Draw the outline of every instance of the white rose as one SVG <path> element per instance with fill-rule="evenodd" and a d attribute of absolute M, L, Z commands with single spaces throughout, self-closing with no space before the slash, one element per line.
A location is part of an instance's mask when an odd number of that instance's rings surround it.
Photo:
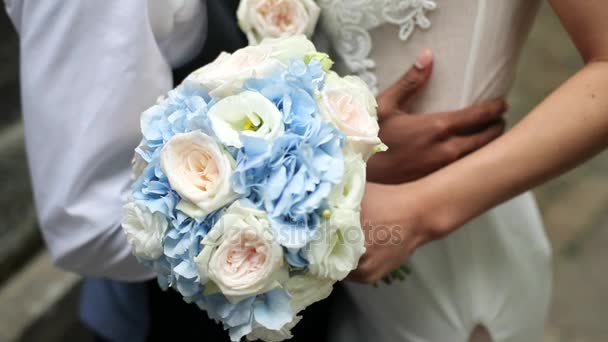
<path fill-rule="evenodd" d="M 279 342 L 293 338 L 291 331 L 300 321 L 302 318 L 302 316 L 295 316 L 293 320 L 285 325 L 279 330 L 272 330 L 264 327 L 260 325 L 253 327 L 252 332 L 247 335 L 247 340 L 252 341 L 261 340 L 265 342 Z"/>
<path fill-rule="evenodd" d="M 163 254 L 163 249 L 162 242 L 166 231 L 168 227 L 168 220 L 160 213 L 151 213 L 148 208 L 136 202 L 129 202 L 123 206 L 123 212 L 122 227 L 127 236 L 127 240 L 133 249 L 133 254 L 138 257 L 145 259 L 156 259 Z"/>
<path fill-rule="evenodd" d="M 233 172 L 234 159 L 225 151 L 210 137 L 200 131 L 189 132 L 175 135 L 166 143 L 161 152 L 161 167 L 168 179 L 171 187 L 182 197 L 182 201 L 177 205 L 177 209 L 194 218 L 199 218 L 212 212 L 226 205 L 236 199 L 236 194 L 232 192 L 230 178 Z"/>
<path fill-rule="evenodd" d="M 357 267 L 359 259 L 365 252 L 364 235 L 360 222 L 360 212 L 355 210 L 341 209 L 332 209 L 330 218 L 324 222 L 316 237 L 311 241 L 306 250 L 306 257 L 309 262 L 309 270 L 312 275 L 337 281 L 343 280 L 349 273 Z"/>
<path fill-rule="evenodd" d="M 263 38 L 280 38 L 300 34 L 304 34 L 311 37 L 314 32 L 320 13 L 320 7 L 312 0 L 241 0 L 237 13 L 240 26 L 247 36 L 250 44 L 254 45 L 259 43 Z"/>
<path fill-rule="evenodd" d="M 267 292 L 280 285 L 288 276 L 286 265 L 283 259 L 283 251 L 273 238 L 273 233 L 265 212 L 242 206 L 238 200 L 231 206 L 213 227 L 201 243 L 203 247 L 201 252 L 195 259 L 202 283 L 211 280 L 230 301 L 237 302 L 244 298 Z"/>
<path fill-rule="evenodd" d="M 348 144 L 366 160 L 379 150 L 381 150 L 382 143 L 378 137 L 379 129 L 376 111 L 377 104 L 374 96 L 367 85 L 359 78 L 355 76 L 339 77 L 334 71 L 327 74 L 325 87 L 320 94 L 320 105 L 321 111 L 324 117 L 335 125 L 340 131 L 346 135 Z"/>
<path fill-rule="evenodd" d="M 288 293 L 292 296 L 292 300 L 291 304 L 293 312 L 297 314 L 313 303 L 326 299 L 332 292 L 335 281 L 330 279 L 321 278 L 308 274 L 303 275 L 297 275 L 290 278 L 285 284 Z"/>
<path fill-rule="evenodd" d="M 208 114 L 214 130 L 218 138 L 226 145 L 239 148 L 243 146 L 239 135 L 242 134 L 271 141 L 283 135 L 284 131 L 284 126 L 282 122 L 282 114 L 276 106 L 269 100 L 259 93 L 250 91 L 246 91 L 237 95 L 227 97 L 219 101 L 209 110 Z"/>
<path fill-rule="evenodd" d="M 236 94 L 240 91 L 245 81 L 252 78 L 264 78 L 283 69 L 293 59 L 303 59 L 306 55 L 316 53 L 314 45 L 306 37 L 300 35 L 282 39 L 269 39 L 256 46 L 249 46 L 238 50 L 232 54 L 224 53 L 220 54 L 215 61 L 195 71 L 188 76 L 188 80 L 198 83 L 207 88 L 213 97 L 224 97 Z"/>
<path fill-rule="evenodd" d="M 313 43 L 303 35 L 295 35 L 285 38 L 266 38 L 257 46 L 249 48 L 270 49 L 270 56 L 278 60 L 285 65 L 286 65 L 295 59 L 300 60 L 305 60 L 307 56 L 313 56 L 318 53 Z"/>
<path fill-rule="evenodd" d="M 211 96 L 216 97 L 223 97 L 236 94 L 242 87 L 245 80 L 255 77 L 266 77 L 280 70 L 283 66 L 278 60 L 271 57 L 271 49 L 262 49 L 255 47 L 246 47 L 231 54 L 223 52 L 219 55 L 215 61 L 193 72 L 188 78 L 190 80 L 200 84 L 209 90 Z"/>
<path fill-rule="evenodd" d="M 366 164 L 363 160 L 360 154 L 354 152 L 348 148 L 344 150 L 344 160 L 345 170 L 342 183 L 333 187 L 328 199 L 329 205 L 334 208 L 346 209 L 350 210 L 359 211 L 365 191 L 366 181 Z"/>

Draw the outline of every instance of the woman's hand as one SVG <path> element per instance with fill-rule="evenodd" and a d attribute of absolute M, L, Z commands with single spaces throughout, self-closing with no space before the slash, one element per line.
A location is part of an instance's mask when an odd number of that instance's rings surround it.
<path fill-rule="evenodd" d="M 434 215 L 432 201 L 427 200 L 427 188 L 422 186 L 417 182 L 399 185 L 388 185 L 368 183 L 362 207 L 361 220 L 366 239 L 366 252 L 361 258 L 357 269 L 350 274 L 348 279 L 353 281 L 373 284 L 390 272 L 400 267 L 416 248 L 428 242 L 446 235 L 449 231 L 448 226 L 443 226 L 438 216 Z"/>
<path fill-rule="evenodd" d="M 400 183 L 415 180 L 425 176 L 484 146 L 502 134 L 504 127 L 502 116 L 506 109 L 506 104 L 503 100 L 488 101 L 455 111 L 429 114 L 412 114 L 408 109 L 410 102 L 428 81 L 432 71 L 432 53 L 427 50 L 420 55 L 416 64 L 397 82 L 378 97 L 378 113 L 380 124 L 380 138 L 389 147 L 388 151 L 376 154 L 368 163 L 368 180 L 380 183 Z"/>

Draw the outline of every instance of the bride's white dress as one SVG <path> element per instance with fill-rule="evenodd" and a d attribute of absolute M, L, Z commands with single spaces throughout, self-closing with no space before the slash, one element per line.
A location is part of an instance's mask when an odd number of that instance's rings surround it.
<path fill-rule="evenodd" d="M 377 287 L 347 283 L 344 304 L 335 312 L 332 341 L 441 342 L 466 342 L 475 327 L 485 326 L 493 341 L 526 342 L 541 341 L 551 288 L 551 252 L 535 202 L 531 194 L 525 194 L 486 213 L 442 240 L 431 243 L 419 249 L 408 262 L 414 272 L 405 282 Z M 519 53 L 539 6 L 539 0 L 317 0 L 323 9 L 322 25 L 338 59 L 337 70 L 358 74 L 379 91 L 396 81 L 413 63 L 418 52 L 425 48 L 431 48 L 435 55 L 435 67 L 431 82 L 413 108 L 420 113 L 456 109 L 484 99 L 504 97 L 511 86 Z"/>

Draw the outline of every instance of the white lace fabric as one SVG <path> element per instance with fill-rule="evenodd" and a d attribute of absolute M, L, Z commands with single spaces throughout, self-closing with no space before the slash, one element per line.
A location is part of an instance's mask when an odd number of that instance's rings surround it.
<path fill-rule="evenodd" d="M 348 69 L 359 76 L 377 93 L 378 89 L 378 80 L 374 70 L 376 63 L 370 56 L 372 48 L 372 39 L 369 33 L 370 30 L 387 23 L 399 26 L 398 38 L 403 41 L 407 41 L 417 29 L 427 30 L 432 25 L 427 13 L 434 10 L 438 7 L 434 0 L 351 0 L 347 1 L 339 0 L 318 0 L 318 3 L 323 10 L 322 25 L 326 26 L 326 32 L 330 34 L 335 52 L 342 60 Z"/>

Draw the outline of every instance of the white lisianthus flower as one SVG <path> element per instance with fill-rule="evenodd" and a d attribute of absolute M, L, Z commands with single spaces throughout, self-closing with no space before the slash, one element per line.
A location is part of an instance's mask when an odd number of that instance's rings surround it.
<path fill-rule="evenodd" d="M 282 122 L 282 114 L 276 106 L 269 100 L 258 92 L 246 91 L 242 93 L 224 98 L 218 102 L 209 110 L 208 115 L 218 139 L 224 144 L 238 148 L 243 146 L 239 135 L 242 134 L 271 141 L 283 135 L 284 131 L 284 126 Z"/>
<path fill-rule="evenodd" d="M 133 254 L 138 257 L 151 260 L 156 259 L 163 254 L 163 248 L 162 243 L 164 236 L 169 224 L 166 218 L 160 213 L 153 213 L 146 207 L 136 202 L 129 202 L 123 206 L 123 213 L 122 226 L 127 236 L 127 240 L 133 249 Z"/>
<path fill-rule="evenodd" d="M 322 226 L 317 235 L 309 244 L 306 249 L 305 255 L 309 263 L 309 270 L 312 275 L 337 281 L 341 281 L 353 270 L 357 267 L 359 259 L 365 253 L 365 239 L 360 220 L 360 212 L 355 210 L 341 209 L 332 209 L 330 217 L 324 221 Z"/>
<path fill-rule="evenodd" d="M 243 206 L 239 200 L 227 209 L 225 213 L 213 227 L 201 243 L 204 247 L 195 260 L 202 283 L 211 280 L 230 301 L 237 302 L 244 298 L 267 292 L 281 285 L 288 277 L 287 265 L 284 263 L 282 247 L 274 241 L 273 232 L 265 212 Z"/>
<path fill-rule="evenodd" d="M 177 205 L 177 209 L 194 218 L 200 218 L 234 201 L 237 196 L 231 189 L 230 178 L 233 172 L 234 162 L 233 158 L 216 143 L 212 138 L 200 131 L 178 134 L 174 136 L 166 143 L 161 152 L 161 168 L 166 175 L 172 188 L 182 197 L 182 201 Z"/>
<path fill-rule="evenodd" d="M 293 312 L 297 314 L 312 304 L 325 299 L 331 294 L 335 281 L 330 279 L 321 278 L 307 274 L 292 276 L 285 284 L 285 288 L 292 297 L 292 301 L 291 304 Z"/>
<path fill-rule="evenodd" d="M 313 34 L 320 15 L 320 7 L 312 0 L 241 0 L 237 13 L 239 24 L 247 36 L 250 44 L 255 45 L 265 38 L 281 38 L 301 34 L 311 37 Z"/>
<path fill-rule="evenodd" d="M 236 94 L 240 91 L 245 80 L 253 78 L 264 78 L 285 68 L 292 59 L 300 59 L 309 54 L 317 53 L 313 43 L 304 36 L 298 35 L 284 39 L 269 39 L 256 46 L 249 46 L 241 49 L 231 54 L 225 52 L 219 55 L 215 61 L 195 71 L 188 76 L 188 80 L 198 83 L 209 90 L 211 97 L 224 97 Z"/>
<path fill-rule="evenodd" d="M 345 173 L 344 174 L 342 183 L 333 187 L 328 199 L 329 207 L 356 211 L 360 210 L 362 200 L 364 195 L 366 183 L 366 164 L 363 160 L 360 154 L 354 152 L 350 149 L 346 148 L 344 152 Z"/>
<path fill-rule="evenodd" d="M 379 130 L 376 110 L 377 104 L 374 96 L 365 82 L 355 76 L 340 77 L 334 72 L 327 73 L 325 88 L 319 93 L 321 111 L 325 119 L 333 123 L 342 133 L 346 135 L 348 144 L 366 160 L 375 153 L 383 149 L 383 145 L 378 136 Z"/>

